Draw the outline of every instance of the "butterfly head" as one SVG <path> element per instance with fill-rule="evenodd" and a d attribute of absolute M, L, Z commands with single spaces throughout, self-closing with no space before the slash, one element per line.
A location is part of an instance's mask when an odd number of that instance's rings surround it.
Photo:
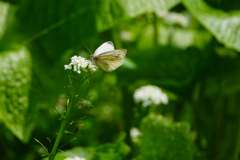
<path fill-rule="evenodd" d="M 90 56 L 93 61 L 93 57 L 94 57 L 92 53 Z"/>
<path fill-rule="evenodd" d="M 96 59 L 97 58 L 93 55 L 95 54 L 91 54 L 90 56 L 93 62 L 95 63 Z"/>

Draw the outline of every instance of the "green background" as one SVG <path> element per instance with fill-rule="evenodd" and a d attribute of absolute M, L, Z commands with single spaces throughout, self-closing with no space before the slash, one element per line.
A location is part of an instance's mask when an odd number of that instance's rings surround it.
<path fill-rule="evenodd" d="M 80 123 L 83 127 L 74 134 L 66 133 L 61 140 L 62 152 L 58 154 L 56 159 L 62 160 L 67 156 L 75 156 L 84 157 L 88 160 L 143 160 L 147 159 L 156 160 L 235 160 L 239 159 L 240 141 L 240 59 L 239 55 L 240 49 L 240 0 L 235 0 L 98 0 L 5 0 L 0 2 L 0 135 L 1 139 L 0 148 L 0 160 L 40 160 L 45 151 L 33 138 L 36 138 L 50 150 L 60 126 L 59 116 L 54 107 L 62 114 L 67 102 L 62 98 L 67 94 L 62 86 L 69 86 L 68 72 L 64 70 L 64 65 L 70 63 L 70 58 L 75 55 L 81 56 L 90 59 L 90 54 L 84 46 L 84 43 L 92 52 L 105 41 L 112 41 L 116 49 L 123 48 L 128 50 L 123 65 L 113 72 L 105 72 L 100 69 L 90 77 L 90 82 L 81 90 L 81 97 L 91 102 L 94 107 L 87 106 L 74 116 L 81 119 L 75 122 L 68 128 L 68 132 L 74 132 Z M 162 88 L 169 98 L 169 104 L 165 105 L 149 106 L 145 109 L 139 104 L 134 103 L 133 94 L 138 87 L 151 84 Z M 142 133 L 137 142 L 131 139 L 130 132 L 132 127 L 138 128 Z"/>

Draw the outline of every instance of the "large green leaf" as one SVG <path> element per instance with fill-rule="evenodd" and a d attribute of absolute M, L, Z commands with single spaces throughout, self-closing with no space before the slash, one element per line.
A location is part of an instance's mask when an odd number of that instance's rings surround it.
<path fill-rule="evenodd" d="M 1 118 L 6 125 L 12 132 L 15 135 L 24 142 L 26 142 L 29 140 L 30 134 L 33 128 L 33 123 L 28 119 L 32 116 L 28 114 L 29 106 L 29 90 L 30 92 L 32 70 L 31 63 L 31 59 L 29 51 L 23 46 L 17 46 L 17 49 L 10 50 L 6 51 L 0 53 L 0 69 L 1 67 L 0 74 L 0 114 Z"/>
<path fill-rule="evenodd" d="M 152 113 L 143 119 L 141 126 L 142 132 L 142 140 L 141 151 L 143 159 L 160 160 L 158 159 L 165 160 L 189 160 L 193 159 L 194 148 L 189 136 L 190 126 L 186 123 L 173 123 L 169 120 L 160 115 L 157 115 Z"/>
<path fill-rule="evenodd" d="M 149 1 L 143 0 L 121 0 L 121 2 L 127 15 L 131 17 L 134 17 L 138 15 L 142 14 L 146 12 L 162 11 L 166 11 L 170 9 L 179 3 L 180 3 L 180 0 L 147 0 Z"/>
<path fill-rule="evenodd" d="M 108 29 L 119 23 L 120 21 L 138 16 L 139 15 L 149 12 L 162 11 L 166 11 L 170 9 L 176 5 L 181 1 L 179 0 L 147 0 L 149 1 L 143 0 L 116 0 L 118 1 L 112 0 L 108 1 L 104 0 L 100 0 L 97 8 L 96 21 L 97 28 L 99 31 L 103 31 Z"/>
<path fill-rule="evenodd" d="M 230 12 L 228 13 L 221 10 L 212 8 L 208 5 L 202 0 L 183 0 L 184 4 L 187 8 L 199 21 L 204 26 L 216 37 L 218 41 L 222 43 L 227 47 L 240 51 L 240 11 Z"/>

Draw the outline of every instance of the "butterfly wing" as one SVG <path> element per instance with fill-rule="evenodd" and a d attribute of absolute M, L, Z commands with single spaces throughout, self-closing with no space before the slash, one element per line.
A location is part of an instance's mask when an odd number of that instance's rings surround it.
<path fill-rule="evenodd" d="M 115 50 L 103 53 L 98 56 L 97 55 L 96 62 L 100 68 L 101 67 L 104 70 L 110 72 L 108 71 L 112 71 L 116 69 L 123 64 L 123 58 L 126 54 L 127 50 L 125 49 L 117 49 L 119 50 Z"/>
<path fill-rule="evenodd" d="M 110 41 L 108 41 L 102 44 L 102 45 L 98 47 L 94 53 L 94 56 L 98 56 L 99 55 L 106 52 L 113 51 L 114 50 L 114 46 L 112 42 Z"/>

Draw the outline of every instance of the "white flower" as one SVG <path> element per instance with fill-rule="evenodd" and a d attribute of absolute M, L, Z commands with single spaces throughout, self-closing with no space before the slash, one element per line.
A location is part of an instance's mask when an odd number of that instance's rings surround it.
<path fill-rule="evenodd" d="M 66 69 L 72 69 L 72 66 L 70 65 L 64 65 L 66 71 Z"/>
<path fill-rule="evenodd" d="M 139 140 L 139 138 L 142 134 L 140 130 L 138 128 L 134 127 L 132 129 L 131 127 L 130 134 L 131 138 L 133 141 L 134 142 L 138 142 Z"/>
<path fill-rule="evenodd" d="M 159 87 L 151 85 L 146 86 L 140 87 L 140 88 L 135 90 L 133 97 L 136 103 L 142 102 L 142 104 L 145 108 L 146 107 L 153 104 L 159 105 L 161 103 L 168 104 L 168 98 L 166 94 L 162 92 L 162 91 Z"/>
<path fill-rule="evenodd" d="M 85 160 L 87 159 L 75 156 L 74 158 L 68 157 L 65 159 L 63 160 Z"/>
<path fill-rule="evenodd" d="M 185 28 L 189 26 L 190 20 L 189 16 L 188 16 L 185 14 L 178 13 L 174 12 L 160 11 L 158 11 L 157 14 L 158 17 L 163 18 L 166 23 L 171 24 L 171 25 L 178 24 Z"/>
<path fill-rule="evenodd" d="M 71 60 L 70 64 L 68 65 L 64 65 L 65 69 L 65 70 L 70 69 L 72 69 L 73 66 L 73 71 L 75 71 L 79 73 L 81 73 L 81 68 L 82 70 L 82 71 L 87 72 L 89 69 L 92 73 L 93 72 L 97 71 L 98 67 L 91 61 L 84 58 L 80 56 L 76 56 L 76 55 L 72 57 Z"/>

